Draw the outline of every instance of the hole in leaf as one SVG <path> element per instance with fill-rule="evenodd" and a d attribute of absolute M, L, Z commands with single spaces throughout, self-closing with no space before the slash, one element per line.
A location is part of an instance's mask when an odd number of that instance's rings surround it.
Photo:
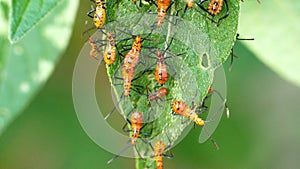
<path fill-rule="evenodd" d="M 208 54 L 206 53 L 205 52 L 202 56 L 201 60 L 201 64 L 204 68 L 208 68 L 209 66 Z"/>

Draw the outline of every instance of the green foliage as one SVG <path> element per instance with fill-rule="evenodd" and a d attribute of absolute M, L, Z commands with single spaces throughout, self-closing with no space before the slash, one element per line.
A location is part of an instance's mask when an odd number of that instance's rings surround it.
<path fill-rule="evenodd" d="M 295 84 L 300 86 L 300 77 L 299 75 L 300 69 L 299 65 L 300 61 L 299 53 L 297 47 L 300 43 L 300 38 L 299 34 L 300 26 L 299 20 L 300 14 L 300 3 L 292 0 L 288 0 L 283 3 L 279 0 L 272 1 L 262 1 L 260 6 L 257 2 L 245 1 L 242 6 L 243 8 L 243 12 L 241 16 L 241 22 L 239 31 L 243 37 L 251 36 L 255 38 L 255 41 L 251 42 L 246 42 L 245 44 L 250 50 L 254 52 L 259 59 L 282 77 Z"/>
<path fill-rule="evenodd" d="M 9 37 L 12 42 L 15 42 L 19 40 L 31 29 L 36 25 L 49 13 L 58 5 L 58 3 L 62 1 L 63 0 L 49 0 L 45 1 L 41 0 L 25 0 L 21 1 L 17 0 L 12 0 L 11 3 L 11 13 L 10 26 Z"/>
<path fill-rule="evenodd" d="M 4 2 L 1 3 L 1 9 L 6 9 L 0 11 L 1 13 L 0 23 L 7 26 L 1 26 L 0 31 L 0 47 L 1 45 L 0 58 L 0 132 L 2 132 L 7 126 L 21 111 L 29 102 L 33 96 L 41 88 L 52 72 L 59 57 L 66 48 L 70 38 L 73 23 L 75 18 L 68 16 L 75 16 L 76 10 L 78 5 L 78 1 L 65 0 L 58 5 L 48 17 L 33 29 L 30 33 L 17 43 L 11 45 L 7 38 L 8 34 L 8 17 L 4 16 L 17 17 L 9 19 L 12 21 L 11 29 L 14 30 L 12 36 L 12 40 L 16 40 L 35 25 L 39 19 L 45 15 L 45 12 L 49 11 L 53 6 L 54 2 L 49 4 L 40 5 L 41 8 L 35 9 L 38 3 L 34 5 L 27 1 L 29 4 L 23 8 L 19 6 L 26 1 L 12 1 L 19 7 L 13 6 L 12 14 L 8 15 L 9 7 L 8 3 Z M 28 19 L 32 19 L 35 21 L 27 22 Z M 35 18 L 31 15 L 40 16 Z"/>
<path fill-rule="evenodd" d="M 229 54 L 235 40 L 239 16 L 239 11 L 240 1 L 236 0 L 228 1 L 230 12 L 229 17 L 221 21 L 221 25 L 217 26 L 205 17 L 209 15 L 204 12 L 200 14 L 196 11 L 188 9 L 184 17 L 183 21 L 176 22 L 177 17 L 170 17 L 163 27 L 153 29 L 152 35 L 146 39 L 155 39 L 157 43 L 144 41 L 142 46 L 150 46 L 164 50 L 169 43 L 171 38 L 175 37 L 169 51 L 175 55 L 185 53 L 179 57 L 174 57 L 166 61 L 170 65 L 175 69 L 176 76 L 170 78 L 164 86 L 170 90 L 166 100 L 159 103 L 152 102 L 150 107 L 145 96 L 141 96 L 141 93 L 146 93 L 145 86 L 148 86 L 152 92 L 160 86 L 153 79 L 153 72 L 144 72 L 142 71 L 150 65 L 139 64 L 136 69 L 135 77 L 141 77 L 132 83 L 144 87 L 143 89 L 136 89 L 140 92 L 131 91 L 130 97 L 122 98 L 120 104 L 124 117 L 128 118 L 133 110 L 137 110 L 143 113 L 145 119 L 149 116 L 154 116 L 158 117 L 144 128 L 144 132 L 152 132 L 150 143 L 153 145 L 157 140 L 163 140 L 165 145 L 176 144 L 186 133 L 185 131 L 191 123 L 189 121 L 182 123 L 182 117 L 171 115 L 171 104 L 175 99 L 185 101 L 190 107 L 193 99 L 197 105 L 200 105 L 213 81 L 214 70 L 224 62 Z M 149 15 L 136 14 L 151 10 L 156 11 L 155 5 L 143 5 L 143 7 L 138 9 L 131 1 L 122 1 L 117 9 L 108 7 L 111 18 L 115 19 L 116 13 L 123 17 L 118 18 L 116 26 L 106 25 L 106 31 L 116 27 L 125 28 L 131 31 L 133 35 L 140 35 L 145 38 L 147 30 L 141 30 L 142 28 L 136 23 L 145 20 L 149 23 L 155 23 L 157 16 L 156 14 Z M 122 96 L 123 90 L 123 86 L 116 85 L 124 82 L 114 77 L 115 72 L 118 71 L 116 75 L 121 78 L 121 65 L 119 61 L 111 67 L 107 66 L 109 77 L 118 98 Z M 149 157 L 153 156 L 153 152 L 149 145 L 141 141 L 137 143 L 137 150 L 144 153 Z M 172 15 L 179 11 L 178 16 L 182 16 L 183 13 L 181 9 L 186 6 L 184 2 L 177 2 L 168 12 Z M 136 168 L 143 168 L 150 166 L 155 169 L 152 158 L 144 160 L 137 159 Z M 156 61 L 147 57 L 149 54 L 142 48 L 141 60 L 151 64 Z M 203 66 L 204 60 L 203 55 L 208 55 L 208 67 Z M 117 47 L 120 48 L 125 45 L 132 46 L 133 40 L 130 41 Z M 225 15 L 225 9 L 223 9 L 219 16 Z M 152 27 L 148 26 L 148 33 Z M 128 50 L 122 53 L 125 56 Z M 160 42 L 165 39 L 165 44 Z M 171 143 L 167 140 L 169 136 Z M 215 16 L 215 21 L 219 18 Z M 124 24 L 121 20 L 125 20 Z"/>

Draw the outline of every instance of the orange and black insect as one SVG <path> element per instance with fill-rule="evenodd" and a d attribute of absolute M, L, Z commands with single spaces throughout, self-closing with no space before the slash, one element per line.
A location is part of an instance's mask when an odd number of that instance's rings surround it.
<path fill-rule="evenodd" d="M 136 111 L 132 113 L 129 120 L 127 118 L 128 123 L 130 124 L 131 128 L 130 130 L 126 130 L 127 123 L 124 125 L 123 130 L 125 132 L 131 132 L 131 138 L 127 147 L 126 147 L 121 151 L 117 155 L 107 162 L 108 163 L 110 163 L 115 159 L 121 155 L 121 153 L 128 149 L 130 147 L 135 147 L 136 151 L 140 157 L 142 157 L 141 156 L 137 150 L 135 146 L 138 140 L 141 136 L 142 135 L 146 136 L 151 134 L 152 133 L 147 133 L 140 131 L 146 126 L 144 125 L 143 124 L 143 118 L 141 113 L 137 111 Z"/>
<path fill-rule="evenodd" d="M 133 85 L 131 84 L 134 74 L 134 70 L 135 68 L 138 63 L 141 49 L 141 46 L 142 40 L 140 36 L 136 36 L 133 44 L 132 47 L 129 52 L 125 55 L 124 62 L 122 66 L 122 75 L 123 79 L 124 95 L 125 97 L 129 96 L 131 87 Z"/>
<path fill-rule="evenodd" d="M 200 113 L 201 113 L 206 110 L 206 108 L 199 111 L 199 107 L 201 110 L 202 106 L 195 106 L 194 104 L 192 108 L 191 108 L 185 103 L 183 101 L 177 100 L 172 103 L 171 107 L 174 115 L 178 115 L 186 117 L 190 120 L 194 122 L 196 124 L 200 126 L 203 126 L 208 122 L 212 121 L 215 116 L 219 113 L 219 111 L 215 113 L 211 119 L 206 121 L 202 119 L 202 118 L 198 116 L 197 112 Z M 210 139 L 214 145 L 217 150 L 219 149 L 219 148 L 217 144 L 210 135 Z M 226 102 L 226 100 L 224 100 L 224 105 Z M 205 129 L 204 131 L 209 135 Z"/>
<path fill-rule="evenodd" d="M 134 75 L 136 65 L 138 64 L 139 60 L 140 53 L 141 49 L 142 45 L 141 47 L 142 40 L 140 36 L 136 36 L 134 40 L 133 44 L 130 50 L 125 56 L 122 66 L 122 77 L 116 77 L 117 69 L 114 75 L 115 80 L 116 79 L 123 80 L 123 92 L 120 99 L 124 98 L 122 97 L 127 97 L 130 95 L 130 91 L 132 87 L 132 83 Z M 115 111 L 116 107 L 116 105 L 113 110 L 108 114 L 106 116 L 104 119 L 106 119 Z M 117 85 L 119 84 L 114 84 Z"/>
<path fill-rule="evenodd" d="M 124 76 L 120 79 L 123 80 L 123 84 L 122 84 L 124 89 L 119 101 L 115 106 L 111 112 L 107 114 L 104 118 L 106 120 L 116 109 L 118 105 L 121 101 L 122 98 L 127 97 L 129 96 L 132 85 L 132 82 L 134 74 L 134 68 L 126 68 L 126 71 L 123 66 L 122 69 L 122 76 Z M 118 80 L 118 77 L 114 77 L 117 78 Z M 119 84 L 114 84 L 117 85 Z"/>
<path fill-rule="evenodd" d="M 168 75 L 169 73 L 168 68 L 171 68 L 174 72 L 175 73 L 171 76 L 175 76 L 176 72 L 176 70 L 172 66 L 167 63 L 166 64 L 166 59 L 172 58 L 175 57 L 180 57 L 178 56 L 182 54 L 178 54 L 177 56 L 173 56 L 170 54 L 172 56 L 165 57 L 164 56 L 165 52 L 167 52 L 167 51 L 169 47 L 163 52 L 161 50 L 157 50 L 156 65 L 156 66 L 155 70 L 154 75 L 156 82 L 160 84 L 160 85 L 164 85 L 167 81 L 169 77 Z"/>
<path fill-rule="evenodd" d="M 166 148 L 163 142 L 161 141 L 157 141 L 154 145 L 153 149 L 154 153 L 154 159 L 156 163 L 156 168 L 159 169 L 163 169 L 163 159 L 164 155 L 163 152 L 164 152 Z"/>
<path fill-rule="evenodd" d="M 152 65 L 143 72 L 145 72 L 149 71 L 151 68 L 152 67 L 155 65 L 154 77 L 157 83 L 159 83 L 161 86 L 165 84 L 168 79 L 168 73 L 167 62 L 166 64 L 165 59 L 167 59 L 170 57 L 164 57 L 165 52 L 163 52 L 159 49 L 157 49 L 156 52 L 156 57 L 147 56 L 150 58 L 156 59 L 156 63 Z M 167 47 L 166 51 L 168 49 Z"/>
<path fill-rule="evenodd" d="M 131 139 L 130 144 L 134 146 L 136 143 L 140 135 L 140 134 L 142 127 L 143 122 L 143 118 L 141 113 L 137 111 L 135 111 L 135 113 L 134 111 L 130 117 L 129 123 L 131 124 L 131 131 L 129 132 L 133 132 L 131 134 Z"/>
<path fill-rule="evenodd" d="M 115 62 L 116 58 L 116 47 L 114 38 L 112 32 L 107 32 L 107 43 L 104 53 L 104 60 L 107 65 L 111 65 Z"/>
<path fill-rule="evenodd" d="M 116 49 L 115 40 L 112 32 L 106 32 L 108 33 L 103 32 L 105 35 L 106 33 L 107 42 L 104 53 L 104 60 L 107 65 L 111 65 L 115 62 L 116 58 Z M 89 36 L 88 42 L 91 46 L 90 56 L 96 59 L 99 53 L 99 48 L 106 44 L 98 43 L 102 40 L 94 40 Z M 89 35 L 89 30 L 88 30 L 83 33 L 88 33 Z M 86 23 L 87 25 L 87 22 Z"/>
<path fill-rule="evenodd" d="M 156 81 L 161 85 L 163 85 L 168 79 L 168 71 L 165 61 L 165 59 L 161 51 L 162 50 L 157 50 L 157 62 L 154 75 Z"/>
<path fill-rule="evenodd" d="M 123 85 L 123 92 L 118 103 L 119 104 L 122 98 L 130 96 L 130 92 L 132 88 L 132 81 L 133 81 L 141 77 L 141 76 L 134 78 L 135 74 L 135 69 L 137 65 L 140 61 L 140 53 L 142 48 L 142 44 L 143 40 L 147 39 L 152 33 L 152 29 L 151 32 L 142 40 L 142 36 L 136 36 L 134 37 L 134 41 L 130 49 L 124 57 L 121 73 L 122 73 L 122 77 L 117 77 L 116 74 L 119 71 L 117 70 L 121 67 L 118 67 L 113 76 L 114 79 L 122 80 L 124 82 L 121 84 L 112 84 L 115 85 Z M 117 106 L 117 104 L 110 113 L 108 113 L 104 119 L 107 119 L 115 110 Z M 119 30 L 119 31 L 124 33 L 129 34 L 123 30 Z M 134 85 L 137 87 L 141 87 L 142 86 Z M 121 52 L 118 53 L 122 56 Z M 139 93 L 136 89 L 135 92 Z"/>
<path fill-rule="evenodd" d="M 135 68 L 139 60 L 139 57 L 142 45 L 142 40 L 140 36 L 136 36 L 134 40 L 133 44 L 130 50 L 125 56 L 124 60 L 123 67 L 128 68 Z"/>
<path fill-rule="evenodd" d="M 215 15 L 219 14 L 223 6 L 224 1 L 226 3 L 227 3 L 226 0 L 211 0 L 211 1 L 208 6 L 208 10 L 211 15 Z"/>
<path fill-rule="evenodd" d="M 167 146 L 162 142 L 164 141 L 159 140 L 155 142 L 154 147 L 153 147 L 151 143 L 149 143 L 151 148 L 152 149 L 154 154 L 151 156 L 149 157 L 152 158 L 155 160 L 156 166 L 157 169 L 163 169 L 163 157 L 165 157 L 171 159 L 173 158 L 173 156 L 171 152 L 170 155 L 164 153 L 167 149 L 171 148 L 171 141 L 169 137 L 168 138 L 168 134 L 167 137 L 169 141 L 169 145 Z"/>
<path fill-rule="evenodd" d="M 165 150 L 165 146 L 163 142 L 161 141 L 157 141 L 154 146 L 155 157 L 154 158 L 156 162 L 157 169 L 163 169 L 163 151 Z"/>
<path fill-rule="evenodd" d="M 93 1 L 95 3 L 96 7 L 96 10 L 92 5 L 92 9 L 86 14 L 90 17 L 93 18 L 94 24 L 96 28 L 101 28 L 99 29 L 103 28 L 104 25 L 106 21 L 106 10 L 105 3 L 106 5 L 106 0 L 90 0 Z M 94 13 L 94 15 L 90 15 L 93 13 Z"/>
<path fill-rule="evenodd" d="M 97 41 L 98 40 L 93 40 L 90 35 L 89 33 L 89 29 L 87 27 L 87 30 L 82 34 L 85 35 L 83 34 L 88 33 L 89 38 L 88 39 L 88 43 L 90 44 L 91 48 L 90 52 L 89 53 L 90 56 L 97 60 L 97 55 L 98 57 L 99 51 Z M 88 23 L 88 22 L 87 20 L 85 23 L 86 27 Z"/>
<path fill-rule="evenodd" d="M 163 21 L 165 18 L 167 11 L 171 5 L 170 2 L 170 0 L 157 0 L 156 3 L 158 8 L 158 12 L 157 27 L 161 27 L 163 23 Z"/>
<path fill-rule="evenodd" d="M 228 4 L 226 0 L 210 0 L 209 4 L 208 5 L 207 10 L 203 5 L 203 3 L 209 0 L 202 0 L 196 4 L 203 10 L 208 13 L 213 17 L 211 18 L 207 18 L 209 19 L 213 22 L 217 24 L 218 26 L 220 23 L 220 21 L 228 17 L 229 15 L 229 9 Z M 223 4 L 225 4 L 226 9 L 226 13 L 216 21 L 215 22 L 214 17 L 220 13 L 223 7 Z"/>
<path fill-rule="evenodd" d="M 142 45 L 141 46 L 142 40 L 140 36 L 136 36 L 134 40 L 133 44 L 130 50 L 125 56 L 122 67 L 122 74 L 124 91 L 124 95 L 125 97 L 129 96 L 131 87 L 132 85 L 132 78 L 133 80 L 134 72 L 135 68 L 139 61 L 139 58 Z"/>
<path fill-rule="evenodd" d="M 97 58 L 99 51 L 98 50 L 97 43 L 90 37 L 89 36 L 88 42 L 91 46 L 91 49 L 89 54 L 91 54 L 89 55 L 95 59 L 97 59 Z"/>
<path fill-rule="evenodd" d="M 163 107 L 163 105 L 161 105 L 158 101 L 158 100 L 162 101 L 166 101 L 170 99 L 164 99 L 164 98 L 168 93 L 169 92 L 167 88 L 163 87 L 159 88 L 158 90 L 151 94 L 148 94 L 149 89 L 148 86 L 149 85 L 146 85 L 147 97 L 148 103 L 149 105 L 149 107 L 150 105 L 152 110 L 153 108 L 151 105 L 151 102 L 155 101 L 159 106 L 160 104 L 160 107 Z M 149 115 L 147 121 L 148 123 L 150 119 L 150 114 L 147 115 Z M 153 111 L 153 115 L 155 116 L 156 112 L 157 111 Z"/>
<path fill-rule="evenodd" d="M 125 55 L 122 67 L 122 75 L 124 91 L 124 95 L 125 97 L 129 96 L 133 78 L 135 70 L 135 68 L 137 65 L 139 61 L 140 54 L 142 46 L 142 40 L 141 36 L 136 36 L 134 39 L 134 41 L 131 48 L 127 54 Z M 151 35 L 152 34 L 152 30 L 148 35 L 147 37 Z"/>
<path fill-rule="evenodd" d="M 173 57 L 177 57 L 178 56 L 174 56 L 170 53 L 168 54 L 172 55 L 167 57 L 164 56 L 167 51 L 168 53 L 168 50 L 171 45 L 173 41 L 174 37 L 173 37 L 170 42 L 167 48 L 163 51 L 162 51 L 159 49 L 157 49 L 156 53 L 156 57 L 147 56 L 150 58 L 156 59 L 156 65 L 154 75 L 156 82 L 160 84 L 160 85 L 164 85 L 167 81 L 169 76 L 168 73 L 169 73 L 168 68 L 168 67 L 171 68 L 176 74 L 176 72 L 173 67 L 167 64 L 165 60 Z M 154 64 L 150 66 L 150 68 L 148 68 L 144 71 L 148 71 L 153 65 L 154 67 Z M 179 53 L 178 57 L 180 55 Z"/>
<path fill-rule="evenodd" d="M 154 93 L 149 95 L 148 96 L 148 101 L 151 102 L 155 100 L 157 100 L 161 99 L 167 95 L 168 93 L 168 89 L 164 87 L 160 88 Z"/>
<path fill-rule="evenodd" d="M 173 112 L 177 115 L 179 115 L 184 116 L 188 118 L 192 121 L 196 123 L 196 124 L 200 126 L 204 126 L 205 125 L 205 121 L 201 118 L 200 118 L 196 112 L 198 107 L 196 106 L 195 106 L 191 109 L 190 110 L 189 106 L 182 101 L 177 100 L 173 102 L 171 107 L 172 107 Z"/>

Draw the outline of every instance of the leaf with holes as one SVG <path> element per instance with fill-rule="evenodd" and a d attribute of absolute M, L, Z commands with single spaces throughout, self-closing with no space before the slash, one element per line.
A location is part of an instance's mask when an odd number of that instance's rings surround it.
<path fill-rule="evenodd" d="M 185 2 L 176 1 L 168 10 L 168 15 L 165 20 L 162 27 L 156 28 L 157 16 L 157 9 L 155 5 L 144 3 L 140 8 L 130 1 L 123 1 L 114 6 L 108 6 L 110 18 L 116 21 L 106 24 L 106 31 L 113 31 L 118 39 L 117 47 L 120 54 L 116 63 L 111 66 L 107 66 L 109 78 L 120 102 L 121 111 L 125 118 L 128 118 L 133 110 L 137 110 L 143 113 L 144 119 L 149 121 L 147 125 L 143 130 L 152 134 L 145 138 L 149 143 L 139 141 L 136 146 L 141 155 L 148 158 L 144 160 L 137 159 L 136 166 L 138 169 L 148 167 L 155 168 L 153 157 L 154 153 L 150 145 L 154 145 L 156 141 L 162 140 L 165 145 L 175 145 L 186 135 L 191 123 L 182 117 L 172 115 L 171 104 L 174 100 L 183 100 L 187 105 L 192 106 L 193 100 L 196 105 L 200 105 L 207 94 L 207 92 L 213 81 L 215 69 L 221 65 L 227 58 L 235 41 L 238 23 L 240 7 L 240 0 L 228 0 L 229 16 L 220 21 L 219 27 L 208 18 L 212 18 L 207 12 L 203 11 L 200 7 L 195 5 L 193 9 L 189 9 L 184 13 Z M 144 39 L 140 56 L 140 62 L 135 69 L 134 79 L 132 89 L 129 96 L 123 97 L 123 83 L 121 69 L 123 57 L 128 53 L 133 41 L 133 37 L 139 35 Z M 149 103 L 146 96 L 148 88 L 151 93 L 155 91 L 161 86 L 153 79 L 156 60 L 155 60 L 157 48 L 163 51 L 168 48 L 168 51 L 164 52 L 169 73 L 169 80 L 163 85 L 170 91 L 166 98 Z M 222 10 L 214 19 L 215 22 L 220 18 L 226 15 L 226 5 L 224 5 Z M 203 7 L 207 8 L 208 4 L 204 2 Z M 206 133 L 204 140 L 208 137 Z M 147 14 L 146 11 L 153 11 Z"/>
<path fill-rule="evenodd" d="M 2 48 L 0 52 L 0 128 L 0 132 L 3 132 L 4 130 L 29 102 L 49 77 L 52 72 L 59 57 L 66 48 L 70 38 L 74 19 L 67 19 L 72 13 L 74 16 L 78 5 L 78 1 L 64 0 L 45 20 L 20 41 L 12 46 L 7 38 L 8 27 L 4 26 L 0 27 L 0 44 Z M 0 21 L 1 25 L 8 25 L 8 18 L 3 16 L 8 16 L 8 13 L 2 13 L 4 12 L 8 12 L 9 6 L 7 2 L 1 2 L 1 10 L 1 16 Z"/>

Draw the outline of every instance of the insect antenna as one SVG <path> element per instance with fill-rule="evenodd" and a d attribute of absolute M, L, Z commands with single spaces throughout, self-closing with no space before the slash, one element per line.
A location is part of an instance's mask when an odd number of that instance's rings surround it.
<path fill-rule="evenodd" d="M 222 109 L 223 110 L 226 103 L 226 99 L 224 99 L 223 103 L 221 105 L 218 109 L 210 118 L 210 119 L 205 121 L 205 123 L 209 123 L 209 122 L 213 121 L 218 114 L 222 113 Z"/>
<path fill-rule="evenodd" d="M 117 158 L 124 152 L 133 145 L 129 144 L 115 156 L 106 163 L 109 164 L 115 160 Z"/>
<path fill-rule="evenodd" d="M 121 96 L 119 101 L 118 102 L 114 107 L 111 112 L 107 114 L 104 118 L 105 121 L 114 111 L 115 111 L 122 100 L 123 97 L 124 99 L 124 91 Z"/>

